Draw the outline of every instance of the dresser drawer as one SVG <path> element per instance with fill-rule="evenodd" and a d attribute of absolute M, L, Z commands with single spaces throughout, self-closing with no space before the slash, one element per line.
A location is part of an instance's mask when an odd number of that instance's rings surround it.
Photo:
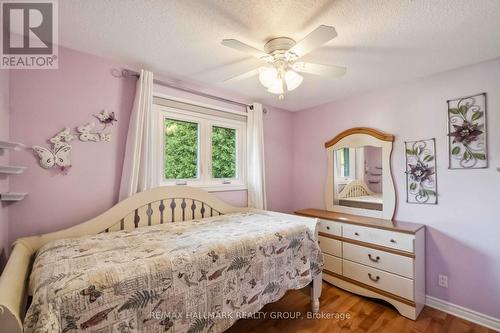
<path fill-rule="evenodd" d="M 343 260 L 342 268 L 344 276 L 376 288 L 399 296 L 409 300 L 414 300 L 414 287 L 413 280 L 363 265 L 346 260 Z"/>
<path fill-rule="evenodd" d="M 409 257 L 394 254 L 365 247 L 344 242 L 343 245 L 343 258 L 355 262 L 376 268 L 412 279 L 414 278 L 414 259 Z"/>
<path fill-rule="evenodd" d="M 414 239 L 414 235 L 394 232 L 385 230 L 345 224 L 342 229 L 343 237 L 356 240 L 374 244 L 396 249 L 414 253 L 414 247 L 413 243 Z"/>
<path fill-rule="evenodd" d="M 327 234 L 339 236 L 339 238 L 342 234 L 342 228 L 340 223 L 327 220 L 319 219 L 318 228 L 319 232 L 327 233 Z"/>
<path fill-rule="evenodd" d="M 342 259 L 326 254 L 324 254 L 324 270 L 341 275 L 342 275 Z"/>
<path fill-rule="evenodd" d="M 342 242 L 338 240 L 334 239 L 326 238 L 328 237 L 319 236 L 318 238 L 318 242 L 322 252 L 328 254 L 340 257 L 342 256 Z"/>

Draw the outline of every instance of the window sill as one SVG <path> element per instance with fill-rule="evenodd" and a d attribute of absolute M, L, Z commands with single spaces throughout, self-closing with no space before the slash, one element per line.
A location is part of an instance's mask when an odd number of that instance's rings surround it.
<path fill-rule="evenodd" d="M 246 185 L 236 185 L 238 184 L 233 185 L 227 184 L 229 185 L 217 186 L 212 186 L 208 185 L 204 186 L 198 186 L 201 188 L 209 192 L 216 192 L 235 191 L 246 191 L 247 189 Z"/>
<path fill-rule="evenodd" d="M 248 187 L 244 184 L 232 184 L 216 185 L 210 184 L 212 185 L 189 184 L 185 185 L 178 185 L 170 183 L 165 183 L 161 185 L 164 186 L 180 186 L 178 187 L 186 186 L 200 188 L 208 192 L 216 192 L 237 191 L 246 191 Z"/>

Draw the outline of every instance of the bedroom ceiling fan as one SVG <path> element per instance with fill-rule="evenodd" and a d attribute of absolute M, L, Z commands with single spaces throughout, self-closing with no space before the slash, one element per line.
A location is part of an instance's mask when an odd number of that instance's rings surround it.
<path fill-rule="evenodd" d="M 224 39 L 221 44 L 239 51 L 247 53 L 266 62 L 268 66 L 263 66 L 238 75 L 227 80 L 224 82 L 235 81 L 258 75 L 262 85 L 267 88 L 268 92 L 279 95 L 279 99 L 283 100 L 285 92 L 295 90 L 303 82 L 303 76 L 297 73 L 305 73 L 329 77 L 338 77 L 343 76 L 346 72 L 346 68 L 341 66 L 319 64 L 297 61 L 297 60 L 336 37 L 337 33 L 334 27 L 325 25 L 320 25 L 303 39 L 297 43 L 293 39 L 286 37 L 280 37 L 269 40 L 264 46 L 264 52 L 235 39 Z"/>

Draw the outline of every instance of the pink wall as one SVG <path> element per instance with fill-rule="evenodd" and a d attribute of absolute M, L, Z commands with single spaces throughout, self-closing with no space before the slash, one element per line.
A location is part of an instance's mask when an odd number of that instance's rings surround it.
<path fill-rule="evenodd" d="M 500 319 L 500 252 L 499 239 L 500 231 L 498 207 L 500 192 L 500 173 L 495 170 L 500 164 L 500 59 L 441 74 L 414 82 L 317 107 L 297 113 L 293 120 L 294 146 L 293 175 L 294 201 L 293 205 L 295 209 L 311 207 L 324 208 L 323 191 L 326 174 L 327 161 L 323 143 L 349 127 L 364 126 L 380 129 L 396 136 L 392 160 L 393 172 L 397 189 L 398 200 L 396 216 L 398 220 L 417 222 L 427 224 L 427 294 L 495 317 Z M 447 153 L 447 107 L 446 100 L 481 92 L 488 92 L 489 150 L 490 168 L 481 170 L 448 170 Z M 425 139 L 434 137 L 437 142 L 437 170 L 439 197 L 439 205 L 414 205 L 405 203 L 404 140 Z M 438 287 L 438 274 L 449 275 L 449 289 Z"/>
<path fill-rule="evenodd" d="M 9 71 L 5 70 L 0 70 L 0 140 L 9 140 Z M 6 203 L 0 201 L 0 272 L 1 272 L 5 264 L 7 248 L 8 246 L 8 207 Z M 0 174 L 0 192 L 8 191 L 9 180 L 9 176 Z M 9 151 L 0 149 L 0 165 L 9 165 Z"/>
<path fill-rule="evenodd" d="M 29 150 L 13 156 L 12 163 L 29 166 L 23 177 L 17 177 L 11 181 L 11 190 L 30 192 L 26 199 L 11 206 L 9 213 L 9 242 L 22 236 L 48 232 L 71 226 L 93 217 L 116 203 L 121 174 L 124 150 L 129 117 L 135 90 L 135 78 L 115 78 L 110 73 L 110 69 L 120 66 L 110 60 L 60 47 L 59 70 L 25 71 L 12 71 L 10 84 L 12 109 L 10 123 L 12 139 L 31 145 L 48 145 L 45 141 L 65 126 L 76 126 L 93 120 L 92 115 L 104 108 L 115 112 L 118 121 L 111 129 L 113 137 L 110 143 L 85 143 L 73 140 L 72 167 L 67 177 L 39 167 L 37 158 Z M 268 185 L 270 189 L 268 199 L 270 209 L 284 211 L 291 210 L 291 181 L 292 171 L 290 167 L 292 159 L 291 140 L 291 113 L 274 108 L 267 108 L 269 111 L 265 118 L 265 137 L 268 162 L 266 166 Z M 234 205 L 246 205 L 246 191 L 216 193 L 220 198 Z M 157 92 L 173 95 L 179 94 L 157 85 Z M 188 94 L 177 97 L 195 98 Z M 200 97 L 196 99 L 200 102 L 208 102 Z"/>
<path fill-rule="evenodd" d="M 373 174 L 377 174 L 382 173 L 382 170 L 376 168 L 382 166 L 382 148 L 368 146 L 364 148 L 364 155 L 368 172 L 365 176 L 367 186 L 373 191 L 377 193 L 382 193 L 382 177 L 380 176 L 370 175 Z M 372 181 L 380 181 L 377 183 L 370 183 L 370 179 Z"/>
<path fill-rule="evenodd" d="M 264 117 L 264 131 L 266 170 L 266 179 L 267 209 L 277 211 L 289 213 L 293 212 L 293 188 L 292 179 L 293 145 L 292 147 L 293 136 L 292 127 L 293 113 L 286 111 L 270 107 L 266 107 L 267 113 Z"/>
<path fill-rule="evenodd" d="M 60 48 L 59 70 L 16 70 L 11 72 L 10 89 L 11 112 L 10 127 L 12 140 L 23 142 L 29 147 L 36 145 L 50 146 L 46 141 L 66 126 L 73 127 L 97 120 L 91 115 L 105 108 L 114 112 L 118 121 L 111 129 L 113 137 L 110 143 L 85 143 L 77 140 L 73 141 L 72 162 L 73 166 L 67 176 L 57 174 L 52 170 L 45 170 L 38 165 L 38 159 L 29 149 L 22 153 L 12 154 L 12 163 L 29 167 L 22 176 L 11 179 L 10 190 L 30 192 L 26 199 L 9 207 L 9 238 L 10 242 L 21 236 L 43 233 L 67 227 L 88 219 L 110 207 L 116 202 L 122 167 L 122 163 L 129 116 L 135 89 L 133 80 L 116 79 L 110 74 L 110 70 L 115 64 L 101 58 L 70 50 Z"/>

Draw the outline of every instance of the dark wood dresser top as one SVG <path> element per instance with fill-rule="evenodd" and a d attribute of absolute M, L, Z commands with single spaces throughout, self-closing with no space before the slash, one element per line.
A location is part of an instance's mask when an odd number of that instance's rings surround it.
<path fill-rule="evenodd" d="M 375 218 L 354 215 L 309 208 L 296 211 L 295 214 L 308 217 L 312 217 L 341 222 L 343 223 L 352 224 L 369 227 L 393 231 L 411 234 L 414 234 L 426 225 L 416 223 L 393 221 Z"/>

